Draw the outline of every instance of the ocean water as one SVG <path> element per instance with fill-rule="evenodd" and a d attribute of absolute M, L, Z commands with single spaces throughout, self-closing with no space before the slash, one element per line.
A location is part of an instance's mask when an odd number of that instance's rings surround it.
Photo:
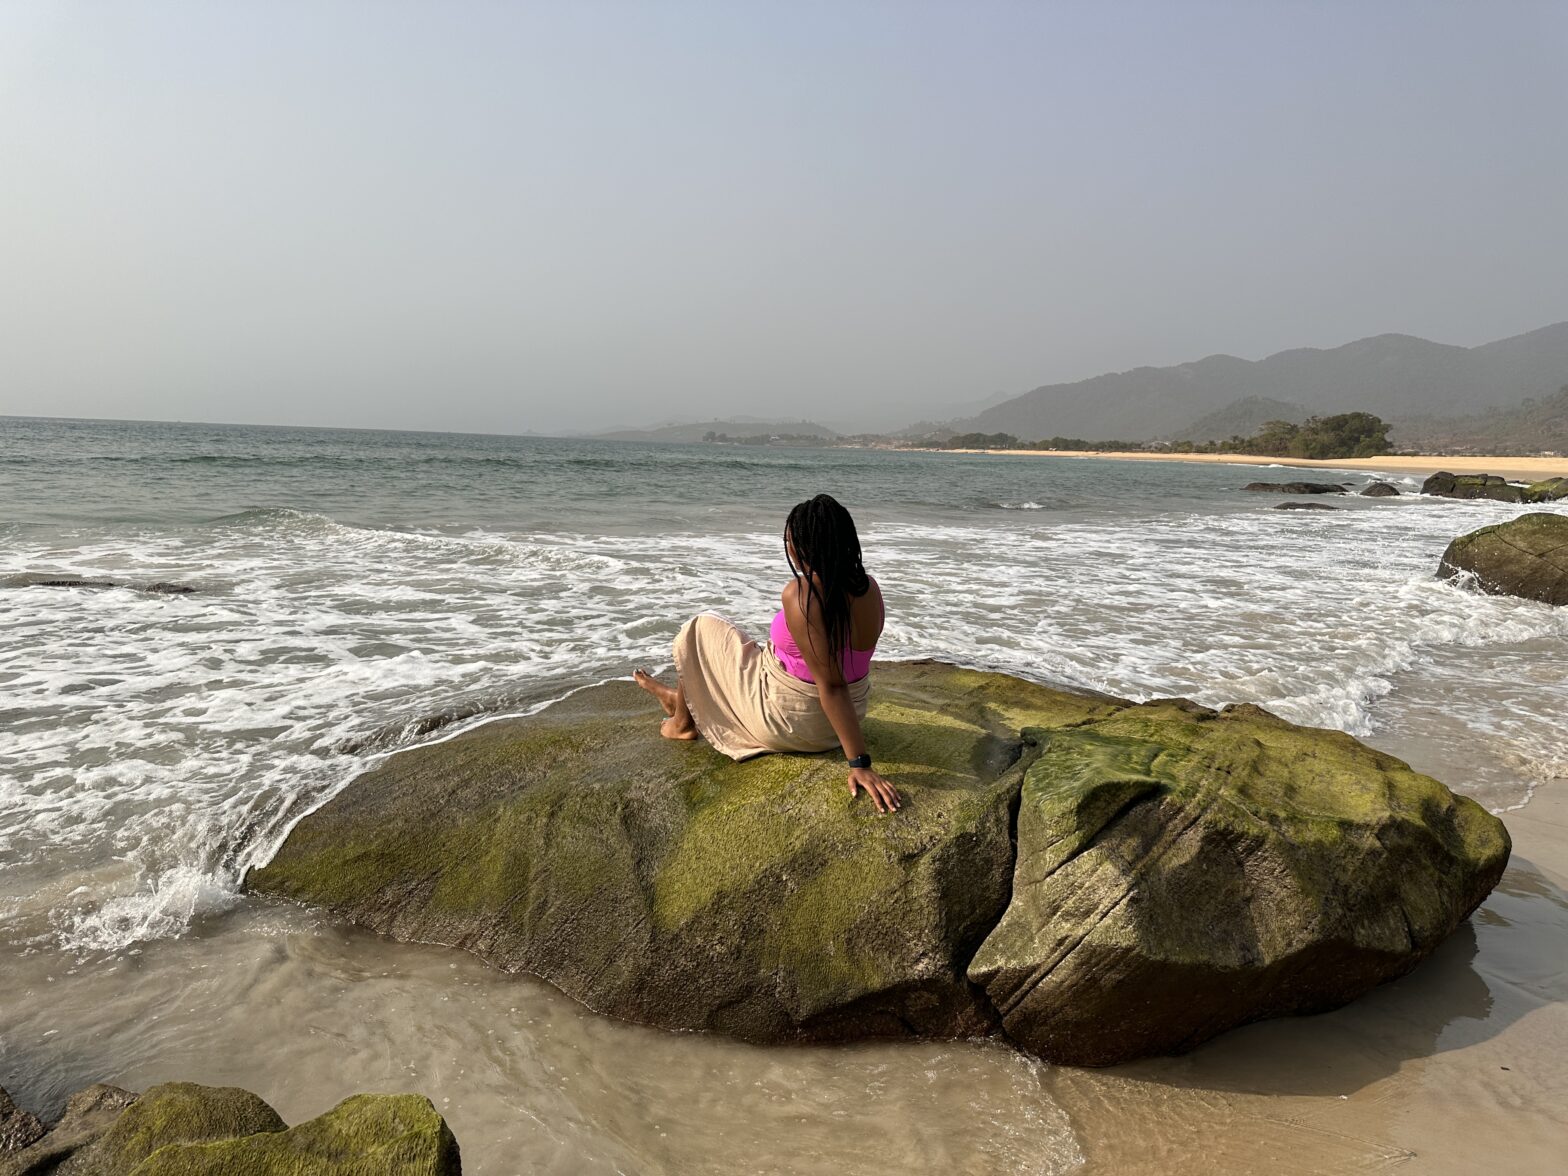
<path fill-rule="evenodd" d="M 1241 486 L 1266 475 L 1255 467 L 844 450 L 779 450 L 466 435 L 0 418 L 0 967 L 20 995 L 0 1005 L 0 1085 L 49 1100 L 97 1078 L 220 1077 L 289 1086 L 287 1058 L 320 1056 L 316 1081 L 264 1093 L 299 1118 L 381 1075 L 432 1095 L 457 1126 L 471 1170 L 506 1172 L 517 1155 L 544 1171 L 728 1171 L 725 1157 L 802 1118 L 803 1170 L 896 1171 L 979 1153 L 983 1171 L 1069 1171 L 1085 1153 L 1036 1065 L 985 1045 L 870 1047 L 860 1051 L 762 1051 L 600 1022 L 542 986 L 434 951 L 389 945 L 239 897 L 244 872 L 267 859 L 299 817 L 384 754 L 492 716 L 525 712 L 584 685 L 669 663 L 669 640 L 689 614 L 711 608 L 761 634 L 787 577 L 780 529 L 791 504 L 825 489 L 851 508 L 889 608 L 880 656 L 928 656 L 1126 696 L 1257 702 L 1294 721 L 1349 730 L 1502 813 L 1568 772 L 1561 688 L 1568 679 L 1568 612 L 1439 583 L 1432 574 L 1448 539 L 1521 508 L 1420 498 L 1416 479 L 1391 474 L 1407 497 L 1335 499 L 1336 512 L 1283 512 Z M 813 1104 L 835 1092 L 873 1103 L 894 1101 L 917 1150 L 863 1135 L 864 1117 Z M 696 1106 L 726 1090 L 736 1119 L 716 1135 L 659 1083 L 683 1063 Z M 973 1118 L 976 1136 L 921 1134 L 933 1107 Z M 46 587 L 38 579 L 82 579 L 114 587 Z M 399 1009 L 426 1028 L 411 1041 Z"/>

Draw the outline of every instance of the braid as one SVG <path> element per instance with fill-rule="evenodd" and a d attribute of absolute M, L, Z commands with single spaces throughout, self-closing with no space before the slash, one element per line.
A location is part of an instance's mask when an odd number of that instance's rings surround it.
<path fill-rule="evenodd" d="M 861 548 L 854 522 L 848 511 L 830 495 L 820 494 L 795 506 L 787 516 L 785 538 L 793 543 L 797 555 L 814 576 L 808 575 L 790 559 L 791 569 L 797 581 L 805 580 L 806 592 L 802 607 L 809 620 L 814 601 L 827 636 L 829 659 L 839 665 L 850 638 L 850 600 L 865 594 L 870 582 L 863 566 Z"/>

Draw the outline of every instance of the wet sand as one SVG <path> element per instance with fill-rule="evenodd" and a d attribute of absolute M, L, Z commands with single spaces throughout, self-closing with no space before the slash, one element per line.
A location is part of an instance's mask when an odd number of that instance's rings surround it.
<path fill-rule="evenodd" d="M 1259 466 L 1285 466 L 1311 469 L 1401 472 L 1427 475 L 1442 470 L 1454 473 L 1490 473 L 1514 480 L 1533 482 L 1556 476 L 1568 476 L 1568 458 L 1484 456 L 1400 455 L 1332 460 L 1322 460 L 1238 454 L 1183 453 L 1160 453 L 1137 451 L 1086 451 L 955 449 L 947 452 L 1143 461 L 1162 461 Z"/>

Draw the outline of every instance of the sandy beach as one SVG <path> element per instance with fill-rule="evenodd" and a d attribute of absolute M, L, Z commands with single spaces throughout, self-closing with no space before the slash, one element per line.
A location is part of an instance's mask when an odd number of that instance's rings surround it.
<path fill-rule="evenodd" d="M 1225 453 L 1163 453 L 1140 451 L 1094 451 L 956 449 L 945 452 L 1000 454 L 1008 455 L 1266 466 L 1285 466 L 1315 469 L 1401 472 L 1427 475 L 1442 470 L 1454 473 L 1488 473 L 1519 481 L 1536 481 L 1555 476 L 1568 476 L 1568 457 L 1539 457 L 1404 455 L 1323 460 Z"/>

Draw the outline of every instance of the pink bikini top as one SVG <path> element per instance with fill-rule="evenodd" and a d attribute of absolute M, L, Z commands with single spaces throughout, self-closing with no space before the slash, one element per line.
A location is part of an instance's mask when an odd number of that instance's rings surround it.
<path fill-rule="evenodd" d="M 815 680 L 790 631 L 782 608 L 776 614 L 771 623 L 769 634 L 772 649 L 787 673 L 800 680 L 813 684 Z M 845 646 L 841 658 L 841 669 L 846 683 L 858 681 L 868 674 L 874 649 L 856 650 Z"/>

